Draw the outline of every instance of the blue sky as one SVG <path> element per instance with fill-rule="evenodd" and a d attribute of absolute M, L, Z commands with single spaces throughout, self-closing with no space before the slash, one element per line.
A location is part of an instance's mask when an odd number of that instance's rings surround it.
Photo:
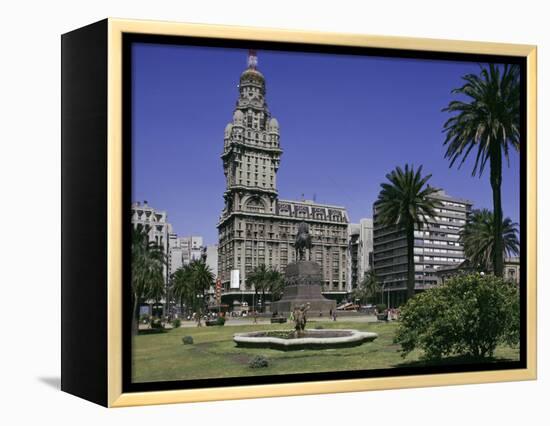
<path fill-rule="evenodd" d="M 258 68 L 266 77 L 268 106 L 280 123 L 282 156 L 278 177 L 279 197 L 287 199 L 315 198 L 319 202 L 345 206 L 352 222 L 372 215 L 372 207 L 387 173 L 397 166 L 411 163 L 432 174 L 431 184 L 445 189 L 448 194 L 473 201 L 475 207 L 492 208 L 492 195 L 487 172 L 480 178 L 471 176 L 473 158 L 460 169 L 449 168 L 444 156 L 442 125 L 449 115 L 440 111 L 452 99 L 451 90 L 461 85 L 461 75 L 480 71 L 477 63 L 268 51 L 260 50 Z M 217 243 L 216 224 L 223 206 L 225 183 L 221 158 L 224 128 L 231 119 L 238 94 L 237 87 L 239 76 L 246 67 L 247 50 L 237 49 L 145 44 L 136 43 L 133 47 L 132 201 L 147 200 L 152 207 L 167 211 L 169 220 L 179 235 L 203 235 L 207 244 Z M 512 153 L 509 167 L 504 167 L 502 191 L 504 214 L 519 222 L 519 154 Z"/>

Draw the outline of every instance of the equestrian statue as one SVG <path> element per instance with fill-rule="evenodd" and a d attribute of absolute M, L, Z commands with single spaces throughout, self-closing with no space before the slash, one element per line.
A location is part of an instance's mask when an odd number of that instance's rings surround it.
<path fill-rule="evenodd" d="M 309 227 L 307 223 L 301 222 L 298 226 L 298 230 L 295 242 L 296 257 L 298 261 L 304 261 L 306 256 L 306 249 L 312 249 L 312 239 L 309 233 Z"/>

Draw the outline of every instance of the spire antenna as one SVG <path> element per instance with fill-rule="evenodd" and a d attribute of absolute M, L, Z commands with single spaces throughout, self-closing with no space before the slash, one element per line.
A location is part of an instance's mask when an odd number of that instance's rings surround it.
<path fill-rule="evenodd" d="M 255 69 L 256 69 L 258 62 L 256 49 L 251 49 L 249 50 L 248 59 L 248 68 Z"/>

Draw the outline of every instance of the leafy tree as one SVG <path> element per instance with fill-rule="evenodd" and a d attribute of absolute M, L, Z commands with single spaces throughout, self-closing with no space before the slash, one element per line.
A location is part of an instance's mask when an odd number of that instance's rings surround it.
<path fill-rule="evenodd" d="M 376 202 L 376 207 L 378 216 L 377 220 L 382 226 L 393 227 L 404 230 L 407 244 L 407 299 L 414 297 L 415 281 L 414 254 L 414 230 L 426 225 L 435 215 L 435 209 L 441 203 L 430 196 L 438 192 L 437 188 L 430 187 L 427 183 L 432 174 L 422 176 L 422 165 L 415 171 L 413 166 L 406 164 L 404 168 L 398 167 L 385 176 L 390 181 L 381 184 L 381 191 Z"/>
<path fill-rule="evenodd" d="M 460 234 L 460 240 L 464 245 L 464 249 L 465 255 L 471 265 L 483 271 L 494 271 L 495 233 L 495 222 L 493 213 L 487 209 L 475 210 L 470 214 L 466 223 Z M 508 255 L 519 255 L 519 250 L 518 227 L 517 223 L 513 223 L 510 218 L 505 218 L 501 226 L 503 247 L 503 256 Z"/>
<path fill-rule="evenodd" d="M 451 168 L 460 158 L 458 165 L 459 169 L 468 157 L 471 151 L 477 151 L 472 172 L 473 177 L 477 174 L 481 177 L 488 162 L 490 166 L 490 182 L 493 193 L 493 205 L 494 217 L 493 238 L 494 244 L 492 261 L 496 275 L 503 276 L 503 246 L 502 233 L 503 215 L 501 203 L 502 163 L 503 157 L 509 162 L 509 150 L 518 150 L 520 142 L 520 100 L 519 67 L 515 65 L 500 66 L 490 63 L 488 67 L 482 67 L 480 74 L 468 74 L 463 77 L 465 84 L 451 92 L 467 99 L 465 100 L 452 100 L 443 111 L 455 114 L 444 123 L 444 130 L 446 137 L 444 143 L 447 147 L 445 158 L 449 159 Z"/>
<path fill-rule="evenodd" d="M 440 286 L 428 290 L 411 299 L 401 309 L 400 322 L 394 342 L 401 345 L 404 357 L 417 348 L 423 350 L 425 359 L 440 359 L 447 356 L 458 355 L 467 355 L 477 358 L 492 357 L 498 344 L 518 345 L 519 341 L 519 293 L 516 286 L 493 275 L 474 274 L 457 275 Z"/>
<path fill-rule="evenodd" d="M 157 244 L 153 241 L 149 241 L 147 229 L 141 226 L 132 229 L 131 264 L 131 278 L 133 310 L 133 331 L 137 333 L 138 327 L 138 308 L 145 300 L 160 300 L 164 293 L 165 286 L 163 274 L 163 269 L 166 264 L 166 257 L 162 247 Z"/>

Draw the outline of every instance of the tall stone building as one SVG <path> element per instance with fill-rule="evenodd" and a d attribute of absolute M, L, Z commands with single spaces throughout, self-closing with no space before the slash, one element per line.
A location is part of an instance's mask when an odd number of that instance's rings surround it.
<path fill-rule="evenodd" d="M 251 51 L 248 58 L 248 68 L 240 75 L 239 94 L 232 120 L 225 128 L 224 143 L 222 158 L 226 180 L 225 203 L 218 226 L 219 238 L 219 275 L 225 288 L 224 303 L 244 299 L 245 295 L 251 295 L 255 292 L 247 282 L 247 274 L 257 266 L 263 264 L 283 272 L 288 264 L 296 260 L 293 246 L 298 224 L 303 221 L 309 224 L 314 246 L 308 256 L 321 265 L 323 272 L 323 292 L 340 299 L 346 294 L 346 264 L 348 215 L 344 207 L 326 205 L 304 200 L 294 201 L 279 199 L 277 188 L 277 175 L 281 159 L 280 133 L 278 121 L 271 115 L 266 102 L 266 84 L 264 76 L 258 71 L 256 53 Z M 230 288 L 231 270 L 239 270 L 238 288 Z"/>
<path fill-rule="evenodd" d="M 464 248 L 459 239 L 459 233 L 464 226 L 473 205 L 470 201 L 449 196 L 442 189 L 430 197 L 440 202 L 441 206 L 435 209 L 435 218 L 428 220 L 429 224 L 421 229 L 415 231 L 414 248 L 415 278 L 415 291 L 421 291 L 437 285 L 440 280 L 437 273 L 441 268 L 456 267 L 464 261 Z M 392 227 L 384 227 L 379 224 L 377 208 L 374 203 L 374 229 L 373 233 L 374 241 L 373 252 L 374 270 L 383 288 L 385 294 L 384 301 L 388 296 L 392 307 L 404 302 L 406 295 L 407 269 L 407 250 L 406 237 L 403 230 Z"/>

